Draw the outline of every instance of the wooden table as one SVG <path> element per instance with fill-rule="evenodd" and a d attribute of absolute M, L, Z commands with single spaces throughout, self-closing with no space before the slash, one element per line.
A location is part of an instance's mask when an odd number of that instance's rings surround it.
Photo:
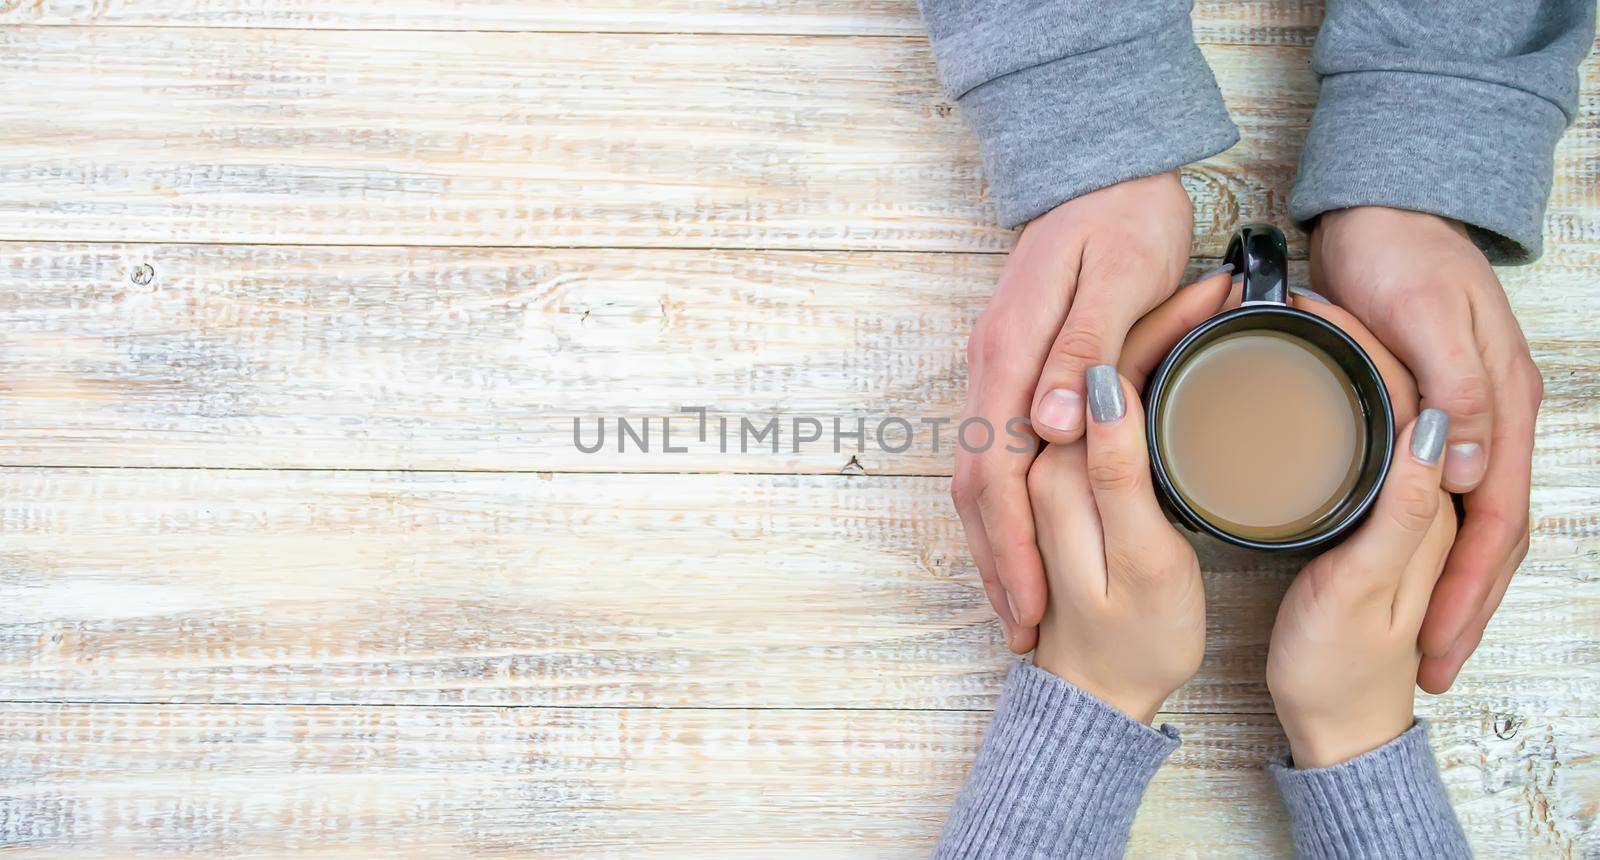
<path fill-rule="evenodd" d="M 926 854 L 971 760 L 1008 662 L 947 498 L 950 450 L 858 451 L 822 444 L 721 454 L 681 425 L 683 453 L 576 449 L 572 420 L 663 418 L 699 406 L 715 417 L 864 419 L 958 415 L 965 385 L 963 343 L 1014 237 L 993 227 L 972 140 L 942 95 L 910 0 L 0 0 L 0 846 L 83 855 L 169 850 L 211 853 L 912 856 Z M 1600 98 L 1600 63 L 1589 61 L 1581 118 L 1560 146 L 1543 262 L 1501 272 L 1548 383 L 1534 468 L 1533 549 L 1478 653 L 1449 695 L 1423 700 L 1452 797 L 1481 856 L 1600 856 Z M 1186 742 L 1152 785 L 1130 852 L 1142 856 L 1285 855 L 1287 828 L 1261 763 L 1282 744 L 1262 681 L 1267 627 L 1289 572 L 1259 558 L 1208 552 L 1211 642 L 1204 670 L 1168 704 Z M 1285 220 L 1285 200 L 1317 89 L 1307 57 L 1321 8 L 1309 0 L 1206 0 L 1195 24 L 1244 140 L 1184 174 L 1197 208 L 1196 270 L 1213 265 L 1231 226 L 1244 219 Z"/>

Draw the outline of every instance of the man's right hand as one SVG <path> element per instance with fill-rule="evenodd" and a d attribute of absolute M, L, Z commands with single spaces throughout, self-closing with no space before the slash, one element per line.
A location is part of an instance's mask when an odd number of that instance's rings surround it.
<path fill-rule="evenodd" d="M 1451 435 L 1444 457 L 1444 489 L 1462 494 L 1464 518 L 1444 572 L 1438 580 L 1419 642 L 1425 654 L 1417 683 L 1431 693 L 1446 691 L 1478 644 L 1528 549 L 1530 486 L 1536 422 L 1543 391 L 1542 378 L 1496 274 L 1463 225 L 1434 215 L 1374 206 L 1329 211 L 1319 218 L 1311 243 L 1312 286 L 1359 318 L 1415 373 L 1424 406 L 1438 408 L 1449 416 Z"/>
<path fill-rule="evenodd" d="M 1084 371 L 1097 364 L 1116 364 L 1125 336 L 1134 323 L 1175 291 L 1188 260 L 1193 221 L 1192 204 L 1174 171 L 1118 183 L 1067 202 L 1028 224 L 1008 259 L 993 298 L 972 329 L 968 345 L 969 386 L 964 418 L 983 418 L 993 429 L 993 444 L 980 453 L 958 445 L 952 495 L 988 597 L 1001 620 L 1009 648 L 1020 654 L 1033 649 L 1048 593 L 1036 539 L 1026 480 L 1040 439 L 1067 444 L 1084 435 Z M 1009 431 L 1027 433 L 1031 443 L 1024 454 L 1008 449 L 1022 446 Z M 974 429 L 970 443 L 979 446 L 984 434 Z M 1032 422 L 1032 431 L 1016 422 L 1013 418 Z"/>

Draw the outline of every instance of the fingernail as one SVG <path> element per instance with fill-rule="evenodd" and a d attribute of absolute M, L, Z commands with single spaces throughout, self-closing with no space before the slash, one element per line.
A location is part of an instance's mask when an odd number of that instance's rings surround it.
<path fill-rule="evenodd" d="M 1326 297 L 1309 289 L 1298 287 L 1292 287 L 1290 290 L 1291 294 L 1312 300 L 1321 303 L 1328 304 L 1331 302 Z"/>
<path fill-rule="evenodd" d="M 1082 397 L 1076 391 L 1068 389 L 1053 389 L 1047 393 L 1040 403 L 1038 410 L 1038 421 L 1045 426 L 1064 433 L 1075 432 L 1081 428 L 1083 417 Z"/>
<path fill-rule="evenodd" d="M 1219 274 L 1233 271 L 1234 267 L 1232 263 L 1224 263 L 1199 275 L 1195 280 L 1197 282 L 1206 280 Z"/>
<path fill-rule="evenodd" d="M 1414 458 L 1425 465 L 1434 466 L 1443 452 L 1449 424 L 1448 416 L 1439 409 L 1430 408 L 1422 411 L 1416 420 L 1411 441 L 1411 453 Z"/>
<path fill-rule="evenodd" d="M 1444 475 L 1445 482 L 1456 487 L 1474 487 L 1482 478 L 1486 465 L 1481 446 L 1476 443 L 1457 443 L 1449 446 Z"/>
<path fill-rule="evenodd" d="M 1020 619 L 1011 596 L 1009 592 L 1006 592 L 1006 601 L 1011 621 L 1020 627 Z M 1008 629 L 1007 637 L 1009 642 L 1011 638 L 1011 634 Z"/>
<path fill-rule="evenodd" d="M 1089 410 L 1095 422 L 1103 424 L 1119 420 L 1125 412 L 1125 405 L 1122 387 L 1115 366 L 1104 364 L 1091 367 L 1086 374 Z"/>

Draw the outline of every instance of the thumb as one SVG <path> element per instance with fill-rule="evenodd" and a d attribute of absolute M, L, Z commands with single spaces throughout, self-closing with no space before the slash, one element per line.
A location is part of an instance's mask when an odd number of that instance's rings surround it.
<path fill-rule="evenodd" d="M 1143 413 L 1136 390 L 1109 365 L 1098 365 L 1087 370 L 1089 424 L 1086 434 L 1086 467 L 1090 485 L 1099 514 L 1107 558 L 1140 558 L 1149 554 L 1150 545 L 1155 536 L 1172 532 L 1154 495 Z"/>
<path fill-rule="evenodd" d="M 1159 276 L 1151 272 L 1132 274 L 1128 277 L 1084 279 L 1080 283 L 1067 317 L 1049 352 L 1034 395 L 1031 417 L 1034 431 L 1049 442 L 1065 444 L 1080 439 L 1084 431 L 1084 410 L 1085 374 L 1092 366 L 1116 363 L 1125 337 L 1135 321 L 1150 308 L 1129 306 L 1128 296 L 1165 295 L 1164 291 L 1136 282 L 1155 279 Z"/>
<path fill-rule="evenodd" d="M 1397 588 L 1402 574 L 1434 524 L 1441 498 L 1439 491 L 1444 450 L 1450 423 L 1449 417 L 1441 410 L 1425 409 L 1397 441 L 1397 452 L 1370 518 L 1347 543 L 1335 550 L 1343 556 L 1351 576 L 1369 576 L 1386 589 Z"/>
<path fill-rule="evenodd" d="M 1493 387 L 1477 347 L 1472 317 L 1466 307 L 1441 301 L 1419 304 L 1421 319 L 1407 329 L 1404 338 L 1396 338 L 1397 355 L 1414 371 L 1422 407 L 1438 409 L 1448 415 L 1450 432 L 1444 456 L 1443 487 L 1458 494 L 1471 491 L 1483 480 L 1491 454 L 1490 443 L 1493 426 Z"/>

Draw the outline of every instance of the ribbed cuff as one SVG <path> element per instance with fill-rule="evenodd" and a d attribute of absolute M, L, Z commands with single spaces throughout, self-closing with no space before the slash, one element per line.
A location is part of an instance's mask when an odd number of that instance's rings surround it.
<path fill-rule="evenodd" d="M 935 858 L 1036 856 L 1121 857 L 1137 807 L 1151 776 L 1179 743 L 1176 730 L 1166 724 L 1156 731 L 1049 673 L 1027 664 L 1018 664 L 1010 674 L 981 750 L 936 847 Z"/>
<path fill-rule="evenodd" d="M 971 89 L 959 98 L 964 118 L 976 134 L 1001 225 L 1008 228 L 1025 223 L 1068 200 L 1124 180 L 1153 175 L 1220 153 L 1238 141 L 1238 131 L 1229 117 L 1213 75 L 1193 39 L 1190 21 L 1186 14 L 1134 39 L 1005 74 Z"/>
<path fill-rule="evenodd" d="M 1568 122 L 1565 113 L 1552 101 L 1519 89 L 1465 78 L 1407 72 L 1346 72 L 1325 77 L 1290 199 L 1290 215 L 1304 226 L 1325 211 L 1363 205 L 1377 205 L 1437 214 L 1464 222 L 1493 263 L 1528 263 L 1542 254 L 1542 220 L 1552 185 L 1554 149 Z"/>
<path fill-rule="evenodd" d="M 1470 858 L 1472 854 L 1449 802 L 1428 742 L 1424 723 L 1418 722 L 1395 740 L 1347 762 L 1327 768 L 1296 770 L 1289 761 L 1274 762 L 1270 768 L 1288 809 L 1298 858 Z"/>

